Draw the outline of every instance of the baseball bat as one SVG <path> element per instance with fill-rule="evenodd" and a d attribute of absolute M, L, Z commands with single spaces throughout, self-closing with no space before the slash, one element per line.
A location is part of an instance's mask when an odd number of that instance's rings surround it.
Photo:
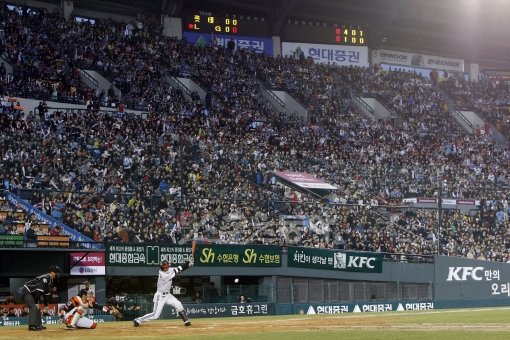
<path fill-rule="evenodd" d="M 196 247 L 197 249 L 197 244 L 196 240 L 193 240 L 192 243 L 191 249 L 192 247 L 191 254 L 191 255 L 194 260 L 195 255 Z"/>

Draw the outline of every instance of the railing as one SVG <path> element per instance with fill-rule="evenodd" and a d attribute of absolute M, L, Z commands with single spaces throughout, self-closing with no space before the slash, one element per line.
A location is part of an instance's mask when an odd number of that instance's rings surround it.
<path fill-rule="evenodd" d="M 457 110 L 453 113 L 456 115 L 470 128 L 472 133 L 475 133 L 475 130 L 473 124 L 466 118 L 462 112 Z"/>
<path fill-rule="evenodd" d="M 47 109 L 50 113 L 50 111 L 75 112 L 79 114 L 84 113 L 88 113 L 90 110 L 84 107 L 85 108 L 69 107 L 47 107 Z M 97 111 L 113 115 L 118 113 L 118 109 L 112 109 L 102 107 Z M 134 113 L 130 112 L 125 112 L 126 116 L 128 116 L 128 117 L 132 115 L 141 117 L 142 119 L 146 119 L 147 117 L 148 112 L 143 112 L 139 114 Z M 34 109 L 34 114 L 37 115 L 39 111 L 37 107 L 35 108 Z"/>
<path fill-rule="evenodd" d="M 54 236 L 50 235 L 37 235 L 37 239 L 33 240 L 26 239 L 22 234 L 10 234 L 8 235 L 0 235 L 0 249 L 6 250 L 7 249 L 14 249 L 18 250 L 27 248 L 27 250 L 42 249 L 46 250 L 59 249 L 59 250 L 66 249 L 74 250 L 77 249 L 94 249 L 94 251 L 103 251 L 100 249 L 104 249 L 104 242 L 76 241 L 69 240 L 69 236 L 65 235 Z"/>
<path fill-rule="evenodd" d="M 87 81 L 91 82 L 96 89 L 98 88 L 99 84 L 100 83 L 85 70 L 81 69 L 80 68 L 80 73 Z"/>
<path fill-rule="evenodd" d="M 192 95 L 192 91 L 183 83 L 176 77 L 172 76 L 168 76 L 177 84 L 178 88 L 185 92 L 188 96 L 190 96 Z"/>
<path fill-rule="evenodd" d="M 266 93 L 268 93 L 281 107 L 285 108 L 285 102 L 275 94 L 272 90 L 266 89 Z"/>
<path fill-rule="evenodd" d="M 375 117 L 374 110 L 370 105 L 363 100 L 360 96 L 356 95 L 354 97 L 358 103 L 359 103 L 371 114 Z"/>

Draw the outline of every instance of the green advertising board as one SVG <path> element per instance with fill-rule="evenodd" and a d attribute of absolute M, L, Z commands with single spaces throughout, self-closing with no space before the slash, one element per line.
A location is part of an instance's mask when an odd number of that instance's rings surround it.
<path fill-rule="evenodd" d="M 382 255 L 377 253 L 355 252 L 344 252 L 333 250 L 324 249 L 306 248 L 288 247 L 288 267 L 295 267 L 328 270 L 334 270 L 355 272 L 382 273 Z"/>
<path fill-rule="evenodd" d="M 0 235 L 0 248 L 18 247 L 22 247 L 24 246 L 23 239 L 23 235 Z"/>
<path fill-rule="evenodd" d="M 157 245 L 133 243 L 111 243 L 106 245 L 106 260 L 108 266 L 159 266 L 160 262 L 165 260 L 174 265 L 183 263 L 191 258 L 191 245 L 187 246 L 173 245 Z"/>
<path fill-rule="evenodd" d="M 281 247 L 275 246 L 245 245 L 236 245 L 198 244 L 195 256 L 195 266 L 227 266 L 250 267 L 281 267 L 282 263 L 282 252 Z"/>

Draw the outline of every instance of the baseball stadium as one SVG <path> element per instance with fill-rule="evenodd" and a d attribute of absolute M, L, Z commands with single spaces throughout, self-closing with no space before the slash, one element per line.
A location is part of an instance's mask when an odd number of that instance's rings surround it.
<path fill-rule="evenodd" d="M 510 335 L 510 227 L 508 197 L 510 186 L 510 24 L 507 19 L 510 2 L 501 0 L 254 0 L 4 0 L 0 4 L 0 338 L 195 339 L 508 339 Z"/>

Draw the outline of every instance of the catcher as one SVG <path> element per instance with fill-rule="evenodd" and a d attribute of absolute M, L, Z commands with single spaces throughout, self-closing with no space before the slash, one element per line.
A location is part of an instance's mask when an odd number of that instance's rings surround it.
<path fill-rule="evenodd" d="M 122 317 L 122 315 L 116 315 L 116 312 L 108 307 L 100 305 L 95 302 L 95 298 L 92 293 L 86 289 L 82 289 L 77 296 L 70 299 L 60 310 L 61 315 L 68 330 L 73 330 L 78 328 L 93 329 L 97 328 L 97 323 L 90 319 L 84 316 L 85 308 L 92 308 L 108 312 L 116 317 L 117 319 Z"/>

